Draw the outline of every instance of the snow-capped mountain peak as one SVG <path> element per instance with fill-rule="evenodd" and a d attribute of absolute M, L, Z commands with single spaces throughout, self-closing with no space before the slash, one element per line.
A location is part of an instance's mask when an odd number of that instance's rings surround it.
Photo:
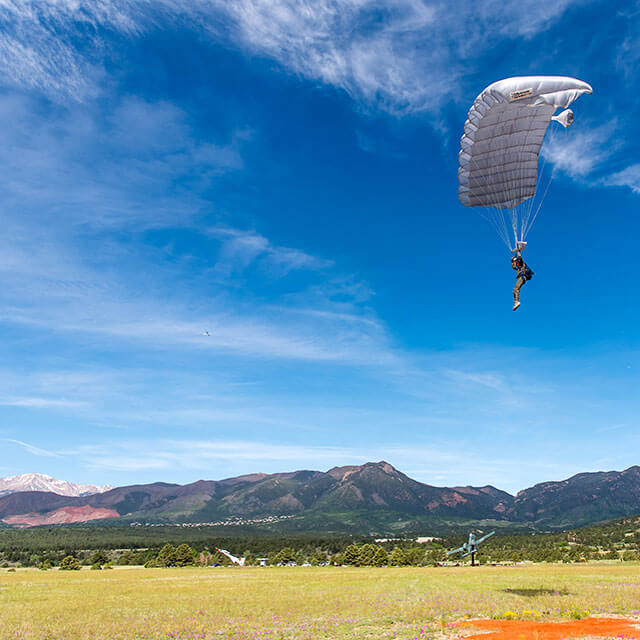
<path fill-rule="evenodd" d="M 97 486 L 89 484 L 82 484 L 78 485 L 65 481 L 56 479 L 50 476 L 36 473 L 28 473 L 4 478 L 0 478 L 0 496 L 23 491 L 43 491 L 50 492 L 65 496 L 82 496 L 106 492 L 114 487 L 109 486 Z"/>

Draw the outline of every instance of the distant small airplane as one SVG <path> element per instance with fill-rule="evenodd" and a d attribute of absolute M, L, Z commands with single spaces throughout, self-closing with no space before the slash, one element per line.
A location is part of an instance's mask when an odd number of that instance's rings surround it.
<path fill-rule="evenodd" d="M 205 331 L 200 335 L 209 336 L 211 335 L 209 331 Z"/>
<path fill-rule="evenodd" d="M 455 554 L 460 554 L 461 559 L 470 555 L 471 555 L 471 562 L 472 566 L 475 566 L 475 555 L 478 550 L 478 545 L 485 541 L 485 540 L 496 533 L 492 531 L 478 540 L 473 532 L 470 533 L 468 541 L 458 548 L 447 552 L 447 556 Z"/>

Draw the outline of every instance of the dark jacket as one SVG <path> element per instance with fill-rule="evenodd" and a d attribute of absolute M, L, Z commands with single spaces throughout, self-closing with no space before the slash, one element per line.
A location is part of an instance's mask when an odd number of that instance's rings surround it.
<path fill-rule="evenodd" d="M 521 278 L 526 281 L 531 279 L 533 277 L 534 273 L 521 257 L 519 260 L 512 261 L 512 268 L 517 271 L 517 278 Z"/>

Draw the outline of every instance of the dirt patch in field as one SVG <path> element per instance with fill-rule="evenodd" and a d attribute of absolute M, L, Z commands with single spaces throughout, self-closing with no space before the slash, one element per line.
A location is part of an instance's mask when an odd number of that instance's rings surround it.
<path fill-rule="evenodd" d="M 456 623 L 456 627 L 469 627 L 483 632 L 464 636 L 464 640 L 540 640 L 601 639 L 624 638 L 628 640 L 640 640 L 640 621 L 618 618 L 584 618 L 586 619 L 560 622 L 548 622 L 524 620 L 473 620 Z"/>

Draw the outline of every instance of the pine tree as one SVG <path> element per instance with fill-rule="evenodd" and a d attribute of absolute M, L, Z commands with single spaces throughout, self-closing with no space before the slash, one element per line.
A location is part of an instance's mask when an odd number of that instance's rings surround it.
<path fill-rule="evenodd" d="M 379 546 L 377 548 L 373 558 L 372 564 L 377 567 L 386 566 L 389 560 L 389 555 L 383 547 Z"/>
<path fill-rule="evenodd" d="M 359 549 L 357 545 L 351 543 L 345 550 L 343 556 L 343 563 L 347 565 L 355 565 L 358 563 L 359 555 Z"/>
<path fill-rule="evenodd" d="M 155 560 L 155 566 L 162 567 L 167 567 L 176 566 L 176 551 L 171 544 L 168 543 L 163 546 Z"/>
<path fill-rule="evenodd" d="M 424 562 L 425 556 L 423 547 L 412 547 L 404 552 L 405 556 L 405 562 L 407 565 L 418 566 L 422 565 Z"/>
<path fill-rule="evenodd" d="M 357 560 L 357 566 L 373 566 L 373 559 L 375 555 L 377 550 L 377 546 L 370 543 L 367 543 L 360 547 Z"/>
<path fill-rule="evenodd" d="M 285 547 L 279 551 L 273 559 L 273 564 L 280 564 L 285 565 L 291 562 L 295 562 L 296 555 L 294 549 L 290 547 Z"/>
<path fill-rule="evenodd" d="M 190 566 L 194 564 L 194 559 L 193 552 L 189 545 L 185 543 L 179 545 L 175 551 L 174 558 L 175 565 L 179 567 L 186 566 Z"/>
<path fill-rule="evenodd" d="M 406 564 L 406 560 L 404 552 L 401 548 L 396 546 L 390 555 L 389 560 L 389 566 L 403 566 Z"/>

